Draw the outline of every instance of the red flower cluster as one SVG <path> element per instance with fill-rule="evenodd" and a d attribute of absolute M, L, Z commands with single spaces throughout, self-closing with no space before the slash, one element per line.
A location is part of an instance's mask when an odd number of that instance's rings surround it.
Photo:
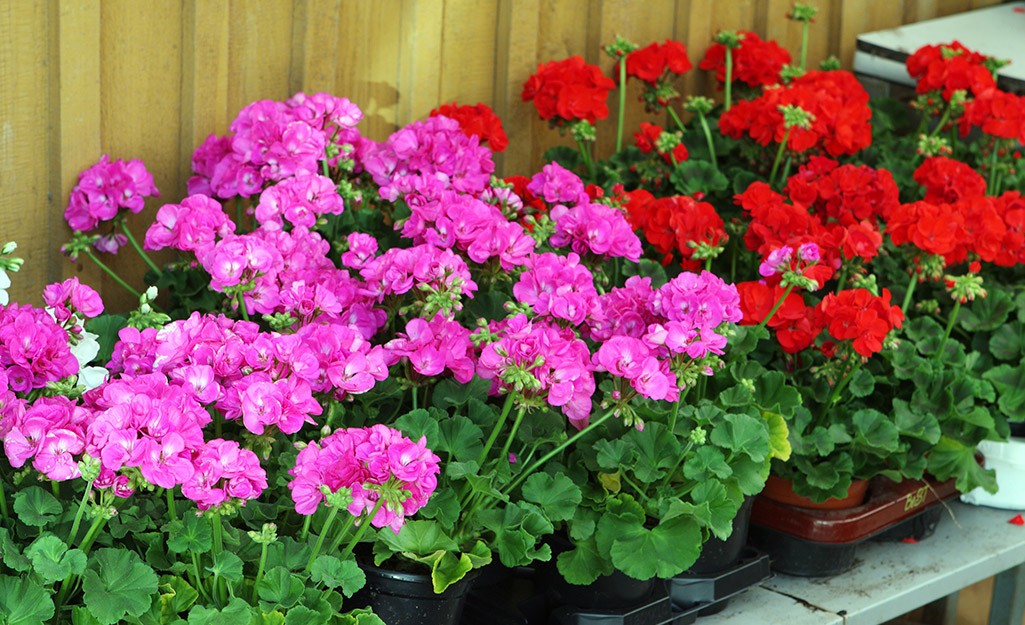
<path fill-rule="evenodd" d="M 667 71 L 673 74 L 683 74 L 691 69 L 692 65 L 687 55 L 686 47 L 678 41 L 667 40 L 663 45 L 654 42 L 648 46 L 629 53 L 626 59 L 626 73 L 654 86 L 666 78 Z"/>
<path fill-rule="evenodd" d="M 593 124 L 598 119 L 608 118 L 609 110 L 606 102 L 609 91 L 615 87 L 614 82 L 603 74 L 598 66 L 586 64 L 582 57 L 574 56 L 564 60 L 539 64 L 537 72 L 526 81 L 522 95 L 523 101 L 532 101 L 542 119 L 560 122 L 585 119 Z"/>
<path fill-rule="evenodd" d="M 797 173 L 789 178 L 785 191 L 794 204 L 806 207 L 820 217 L 824 222 L 835 221 L 848 226 L 867 220 L 873 223 L 885 212 L 899 205 L 899 190 L 889 171 L 847 164 L 841 166 L 835 161 L 824 157 L 812 156 L 806 165 L 802 166 Z"/>
<path fill-rule="evenodd" d="M 816 308 L 819 325 L 828 329 L 830 335 L 837 341 L 852 340 L 854 350 L 862 356 L 867 358 L 882 349 L 882 342 L 893 327 L 901 328 L 905 316 L 898 305 L 890 305 L 891 295 L 887 289 L 882 289 L 882 296 L 876 296 L 866 289 L 850 289 L 827 295 Z"/>
<path fill-rule="evenodd" d="M 755 33 L 747 31 L 738 31 L 744 36 L 740 43 L 740 47 L 732 51 L 733 69 L 732 77 L 753 87 L 774 85 L 779 83 L 779 76 L 783 66 L 791 62 L 790 53 L 774 41 L 764 41 Z M 714 44 L 706 52 L 703 60 L 699 63 L 699 67 L 704 70 L 714 71 L 716 79 L 719 83 L 725 82 L 725 46 L 721 44 Z"/>
<path fill-rule="evenodd" d="M 814 340 L 821 330 L 816 321 L 815 309 L 806 305 L 802 295 L 796 291 L 791 291 L 766 325 L 771 329 L 775 330 L 777 339 L 784 352 L 793 354 L 807 348 Z M 742 282 L 736 284 L 741 301 L 741 308 L 744 315 L 740 325 L 757 325 L 764 319 L 787 290 L 779 284 L 771 285 L 760 282 Z"/>
<path fill-rule="evenodd" d="M 924 46 L 907 58 L 906 65 L 909 75 L 917 81 L 916 91 L 923 94 L 935 90 L 941 90 L 944 99 L 949 100 L 955 90 L 966 90 L 971 94 L 978 95 L 995 86 L 995 81 L 991 72 L 982 64 L 988 57 L 969 50 L 955 40 L 950 44 L 931 46 Z"/>
<path fill-rule="evenodd" d="M 543 199 L 537 196 L 526 188 L 531 181 L 531 179 L 521 175 L 513 175 L 504 179 L 504 182 L 512 185 L 512 190 L 522 201 L 524 208 L 523 215 L 519 221 L 529 231 L 533 232 L 533 225 L 526 222 L 526 217 L 532 215 L 540 215 L 547 212 L 547 206 Z"/>
<path fill-rule="evenodd" d="M 680 143 L 673 147 L 672 152 L 663 152 L 658 150 L 658 144 L 659 139 L 665 131 L 658 125 L 645 122 L 641 122 L 640 125 L 641 130 L 633 134 L 636 145 L 644 154 L 650 153 L 654 150 L 670 165 L 677 163 L 687 160 L 689 153 L 685 145 Z"/>
<path fill-rule="evenodd" d="M 1025 97 L 1019 96 L 993 88 L 983 92 L 972 99 L 965 102 L 963 115 L 960 119 L 960 128 L 962 136 L 967 135 L 972 126 L 979 126 L 984 133 L 999 138 L 1016 139 L 1020 142 L 1025 142 Z"/>
<path fill-rule="evenodd" d="M 441 115 L 458 121 L 463 132 L 468 136 L 476 135 L 481 143 L 486 142 L 492 152 L 503 152 L 508 145 L 508 139 L 500 119 L 489 106 L 479 102 L 476 106 L 467 105 L 457 106 L 454 102 L 431 110 L 429 117 Z"/>
<path fill-rule="evenodd" d="M 710 203 L 697 201 L 690 196 L 676 196 L 656 199 L 648 192 L 641 189 L 629 193 L 630 202 L 626 204 L 627 216 L 634 229 L 641 229 L 645 237 L 664 257 L 663 264 L 671 262 L 673 252 L 678 251 L 683 258 L 682 267 L 688 270 L 699 270 L 702 262 L 692 257 L 699 245 L 716 248 L 728 240 L 723 221 Z"/>
<path fill-rule="evenodd" d="M 996 198 L 984 195 L 986 188 L 985 181 L 967 165 L 944 157 L 933 157 L 925 161 L 915 172 L 914 179 L 926 187 L 926 197 L 922 201 L 896 206 L 886 212 L 887 231 L 895 245 L 909 243 L 927 253 L 943 256 L 945 267 L 967 260 L 969 252 L 984 260 L 1004 267 L 1025 262 L 1025 202 L 1018 191 L 1009 191 Z"/>
<path fill-rule="evenodd" d="M 799 153 L 814 148 L 820 149 L 832 156 L 855 153 L 871 144 L 871 110 L 868 105 L 869 96 L 850 72 L 838 71 L 810 71 L 783 87 L 767 89 L 761 96 L 753 100 L 739 102 L 720 116 L 719 125 L 721 133 L 737 139 L 746 134 L 760 144 L 780 143 L 787 138 L 787 148 Z M 792 127 L 788 138 L 781 106 L 795 105 L 812 114 L 813 119 L 809 128 Z"/>

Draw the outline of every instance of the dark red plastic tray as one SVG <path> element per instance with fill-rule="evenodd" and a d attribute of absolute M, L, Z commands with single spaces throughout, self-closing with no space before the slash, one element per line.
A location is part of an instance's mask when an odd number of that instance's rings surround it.
<path fill-rule="evenodd" d="M 752 515 L 752 522 L 810 541 L 833 544 L 844 544 L 858 542 L 945 500 L 957 496 L 954 479 L 945 482 L 910 480 L 898 483 L 882 477 L 872 479 L 869 487 L 868 498 L 864 504 L 853 508 L 840 510 L 820 510 L 787 505 L 760 496 L 756 499 Z"/>

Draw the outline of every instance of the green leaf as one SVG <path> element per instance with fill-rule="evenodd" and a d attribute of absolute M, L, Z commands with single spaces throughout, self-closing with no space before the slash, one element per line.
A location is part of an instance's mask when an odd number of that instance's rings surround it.
<path fill-rule="evenodd" d="M 724 479 L 728 478 L 733 472 L 720 449 L 710 446 L 704 446 L 698 448 L 688 460 L 683 464 L 683 473 L 688 480 L 701 481 L 715 478 Z"/>
<path fill-rule="evenodd" d="M 536 506 L 525 502 L 518 502 L 507 505 L 500 509 L 490 509 L 481 513 L 479 519 L 485 529 L 494 533 L 494 538 L 491 542 L 492 549 L 497 552 L 502 563 L 507 567 L 524 566 L 535 560 L 547 561 L 552 556 L 549 545 L 537 545 L 539 538 L 553 531 L 553 527 Z"/>
<path fill-rule="evenodd" d="M 278 608 L 288 608 L 296 604 L 303 594 L 304 586 L 303 579 L 299 576 L 291 573 L 283 567 L 276 567 L 267 571 L 256 588 L 260 601 L 260 611 L 269 612 Z"/>
<path fill-rule="evenodd" d="M 54 615 L 55 608 L 48 592 L 40 585 L 27 576 L 15 577 L 0 575 L 0 621 L 7 625 L 42 625 Z"/>
<path fill-rule="evenodd" d="M 983 378 L 991 383 L 997 392 L 999 410 L 1011 420 L 1018 421 L 1025 419 L 1025 363 L 1014 366 L 1006 364 L 994 368 L 983 374 Z"/>
<path fill-rule="evenodd" d="M 450 453 L 452 458 L 458 461 L 476 461 L 483 449 L 483 433 L 480 427 L 468 418 L 461 416 L 456 416 L 440 422 L 438 444 L 435 453 Z"/>
<path fill-rule="evenodd" d="M 381 619 L 374 614 L 370 608 L 364 608 L 351 611 L 345 614 L 340 615 L 340 625 L 386 625 Z"/>
<path fill-rule="evenodd" d="M 659 288 L 668 282 L 667 275 L 665 269 L 661 264 L 646 258 L 642 258 L 638 263 L 625 263 L 622 267 L 623 275 L 626 277 L 636 276 L 647 277 L 651 279 L 651 288 L 655 289 Z"/>
<path fill-rule="evenodd" d="M 118 334 L 120 330 L 127 326 L 128 318 L 124 315 L 102 314 L 92 319 L 86 320 L 83 327 L 88 331 L 96 334 L 99 345 L 99 352 L 92 362 L 99 363 L 106 363 L 110 361 L 115 346 L 119 338 Z"/>
<path fill-rule="evenodd" d="M 428 520 L 410 520 L 403 525 L 398 534 L 390 531 L 380 532 L 377 538 L 395 552 L 415 554 L 421 556 L 428 555 L 440 550 L 445 551 L 458 551 L 459 547 L 452 538 L 445 533 L 437 522 Z"/>
<path fill-rule="evenodd" d="M 708 194 L 728 188 L 730 180 L 710 162 L 695 160 L 688 160 L 679 163 L 670 175 L 670 180 L 674 185 L 679 193 L 685 195 L 692 195 L 697 192 Z"/>
<path fill-rule="evenodd" d="M 208 522 L 205 518 L 194 515 L 185 515 L 182 520 L 174 520 L 164 525 L 161 529 L 168 535 L 167 546 L 170 551 L 177 553 L 193 552 L 199 554 L 208 552 L 212 545 L 212 530 Z"/>
<path fill-rule="evenodd" d="M 664 477 L 665 469 L 674 465 L 681 450 L 680 442 L 676 436 L 669 432 L 666 426 L 657 422 L 649 422 L 642 431 L 631 429 L 625 437 L 628 443 L 632 444 L 636 450 L 636 459 L 631 468 L 635 476 L 643 483 L 652 483 Z"/>
<path fill-rule="evenodd" d="M 462 579 L 473 567 L 471 560 L 467 555 L 461 553 L 457 555 L 449 551 L 442 553 L 441 557 L 435 560 L 432 569 L 432 579 L 433 589 L 436 594 L 441 594 L 451 585 Z"/>
<path fill-rule="evenodd" d="M 312 548 L 305 543 L 299 543 L 289 536 L 283 536 L 276 542 L 269 545 L 266 566 L 267 570 L 279 566 L 289 570 L 298 570 L 304 568 L 312 553 Z"/>
<path fill-rule="evenodd" d="M 523 498 L 538 505 L 552 521 L 565 521 L 571 519 L 577 506 L 582 501 L 582 494 L 580 488 L 575 485 L 571 479 L 562 474 L 554 476 L 543 473 L 535 473 L 526 480 L 522 488 Z"/>
<path fill-rule="evenodd" d="M 997 486 L 994 470 L 984 470 L 975 460 L 975 449 L 944 435 L 930 452 L 929 457 L 928 469 L 937 479 L 944 480 L 956 477 L 955 487 L 961 492 L 968 492 L 977 487 L 982 487 L 990 493 L 995 493 Z"/>
<path fill-rule="evenodd" d="M 105 548 L 97 550 L 90 558 L 89 565 L 83 575 L 83 588 L 85 603 L 91 614 L 104 625 L 112 625 L 122 619 L 127 615 L 138 616 L 149 608 L 152 596 L 157 590 L 158 577 L 149 566 L 145 564 L 135 552 L 124 549 Z"/>
<path fill-rule="evenodd" d="M 472 398 L 485 397 L 491 385 L 491 381 L 483 379 L 478 376 L 474 377 L 468 384 L 462 384 L 452 379 L 446 379 L 439 382 L 432 392 L 431 398 L 434 405 L 443 410 L 447 410 L 451 407 L 463 406 Z"/>
<path fill-rule="evenodd" d="M 252 614 L 249 604 L 245 600 L 238 598 L 233 598 L 223 609 L 209 608 L 202 606 L 194 606 L 190 611 L 188 617 L 188 625 L 249 625 Z"/>
<path fill-rule="evenodd" d="M 602 439 L 598 441 L 593 445 L 596 452 L 596 460 L 600 468 L 613 471 L 628 467 L 634 463 L 636 454 L 631 446 L 623 439 L 617 438 L 612 440 Z"/>
<path fill-rule="evenodd" d="M 17 572 L 24 572 L 32 569 L 32 564 L 30 560 L 22 554 L 18 546 L 12 539 L 7 529 L 0 526 L 0 554 L 2 554 L 4 564 L 9 568 Z"/>
<path fill-rule="evenodd" d="M 1015 307 L 1014 302 L 1011 297 L 1006 291 L 995 289 L 990 291 L 988 297 L 975 299 L 971 304 L 961 307 L 957 320 L 963 328 L 969 332 L 989 331 L 997 328 L 1004 324 Z"/>
<path fill-rule="evenodd" d="M 614 569 L 609 561 L 600 555 L 593 539 L 577 542 L 573 549 L 560 553 L 557 558 L 557 568 L 567 582 L 577 585 L 588 585 L 593 583 L 602 575 L 607 575 L 612 573 Z"/>
<path fill-rule="evenodd" d="M 213 566 L 206 568 L 211 572 L 234 584 L 242 581 L 243 577 L 243 562 L 240 557 L 231 552 L 226 551 L 222 551 L 213 557 Z"/>
<path fill-rule="evenodd" d="M 61 504 L 54 496 L 38 486 L 31 486 L 15 493 L 13 497 L 14 501 L 13 507 L 20 520 L 27 525 L 34 527 L 43 527 L 55 521 L 63 511 Z"/>
<path fill-rule="evenodd" d="M 941 438 L 941 428 L 938 420 L 932 412 L 916 412 L 911 410 L 907 402 L 899 399 L 893 399 L 894 423 L 901 435 L 923 440 L 930 444 L 934 444 Z"/>
<path fill-rule="evenodd" d="M 162 620 L 165 621 L 171 617 L 187 610 L 199 599 L 199 592 L 181 577 L 166 575 L 160 577 L 159 582 L 160 600 Z"/>
<path fill-rule="evenodd" d="M 1019 322 L 1006 324 L 995 330 L 989 341 L 989 349 L 994 357 L 1001 360 L 1018 361 L 1025 352 L 1025 325 Z"/>
<path fill-rule="evenodd" d="M 633 578 L 644 580 L 653 577 L 666 578 L 675 576 L 690 567 L 699 555 L 702 542 L 702 534 L 699 526 L 691 517 L 679 516 L 659 523 L 655 528 L 649 530 L 642 526 L 634 526 L 615 540 L 610 551 L 613 563 L 617 568 Z"/>
<path fill-rule="evenodd" d="M 852 416 L 853 431 L 855 432 L 854 444 L 865 451 L 880 456 L 884 456 L 897 450 L 899 443 L 899 433 L 896 426 L 881 412 L 869 408 L 856 411 Z"/>
<path fill-rule="evenodd" d="M 320 555 L 315 560 L 310 572 L 312 581 L 328 588 L 340 588 L 345 597 L 350 597 L 366 584 L 366 576 L 354 560 L 341 560 L 336 557 L 328 555 Z"/>
<path fill-rule="evenodd" d="M 25 551 L 25 555 L 31 560 L 34 570 L 44 582 L 50 583 L 65 579 L 72 573 L 81 574 L 86 565 L 86 555 L 79 549 L 68 550 L 67 545 L 60 539 L 52 535 L 45 535 L 32 543 Z"/>
<path fill-rule="evenodd" d="M 756 461 L 764 460 L 769 452 L 769 428 L 766 422 L 744 414 L 727 413 L 721 423 L 716 425 L 710 435 L 711 442 L 718 446 L 723 447 L 737 453 L 744 453 Z"/>
<path fill-rule="evenodd" d="M 289 609 L 284 620 L 284 625 L 321 625 L 323 622 L 321 615 L 317 612 L 309 608 L 300 605 Z"/>
<path fill-rule="evenodd" d="M 875 383 L 874 377 L 867 369 L 859 368 L 852 377 L 847 387 L 852 396 L 857 397 L 867 397 L 874 391 Z"/>
<path fill-rule="evenodd" d="M 786 418 L 793 414 L 794 410 L 801 405 L 801 396 L 797 389 L 787 384 L 784 374 L 775 370 L 764 374 L 755 379 L 755 404 L 763 410 L 777 412 Z"/>
<path fill-rule="evenodd" d="M 438 446 L 439 434 L 438 420 L 430 415 L 426 409 L 417 409 L 401 416 L 395 421 L 395 427 L 414 442 L 426 435 L 427 448 L 434 450 Z"/>
<path fill-rule="evenodd" d="M 789 460 L 791 453 L 791 445 L 789 441 L 789 430 L 785 420 L 781 414 L 769 411 L 762 411 L 762 416 L 766 421 L 769 428 L 769 439 L 770 457 L 784 461 Z"/>
<path fill-rule="evenodd" d="M 436 490 L 424 507 L 419 510 L 418 515 L 423 518 L 437 520 L 444 528 L 453 528 L 456 523 L 459 519 L 460 508 L 457 492 L 453 489 Z"/>
<path fill-rule="evenodd" d="M 699 520 L 710 529 L 713 534 L 721 540 L 727 539 L 733 531 L 733 520 L 737 513 L 739 506 L 728 496 L 725 486 L 716 480 L 707 480 L 698 484 L 691 492 L 691 497 L 695 505 L 702 511 Z"/>

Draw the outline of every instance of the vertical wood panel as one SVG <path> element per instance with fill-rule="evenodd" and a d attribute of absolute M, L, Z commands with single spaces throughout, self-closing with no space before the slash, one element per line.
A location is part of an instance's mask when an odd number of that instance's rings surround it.
<path fill-rule="evenodd" d="M 194 151 L 210 134 L 225 134 L 229 122 L 228 87 L 229 81 L 228 62 L 229 6 L 222 0 L 184 0 L 182 11 L 182 42 L 179 155 L 179 173 L 185 181 L 191 173 L 191 158 Z"/>
<path fill-rule="evenodd" d="M 851 68 L 857 35 L 861 33 L 883 29 L 901 24 L 904 16 L 904 3 L 892 0 L 843 0 L 842 5 L 839 38 L 840 46 L 838 55 L 844 68 Z"/>
<path fill-rule="evenodd" d="M 400 20 L 401 26 L 398 83 L 398 102 L 396 122 L 400 127 L 421 118 L 440 103 L 440 90 L 439 67 L 442 51 L 442 39 L 445 4 L 443 0 L 403 0 Z"/>
<path fill-rule="evenodd" d="M 400 19 L 396 19 L 402 8 L 402 0 L 382 0 L 375 2 L 360 0 L 343 0 L 340 10 L 338 56 L 336 60 L 336 83 L 334 95 L 348 98 L 360 107 L 365 116 L 359 127 L 362 135 L 381 141 L 395 130 L 398 99 L 400 36 Z"/>
<path fill-rule="evenodd" d="M 140 242 L 161 203 L 176 202 L 182 196 L 189 171 L 180 172 L 180 130 L 173 123 L 180 119 L 181 95 L 181 4 L 159 0 L 104 0 L 101 4 L 100 75 L 101 144 L 103 153 L 109 154 L 112 160 L 142 158 L 162 196 L 147 200 L 146 209 L 137 215 L 130 215 L 125 223 Z M 142 286 L 146 268 L 133 249 L 125 246 L 115 258 L 102 259 L 130 284 Z M 138 304 L 110 278 L 104 277 L 104 292 L 129 308 Z"/>
<path fill-rule="evenodd" d="M 479 102 L 489 103 L 494 101 L 494 70 L 496 47 L 496 3 L 492 0 L 445 0 L 440 66 L 439 101 L 431 105 L 428 110 L 440 104 L 455 101 L 459 104 L 475 105 Z"/>
<path fill-rule="evenodd" d="M 496 167 L 503 176 L 530 174 L 530 159 L 534 137 L 531 130 L 536 114 L 532 106 L 522 101 L 523 82 L 536 70 L 539 0 L 500 0 L 496 30 L 495 100 L 493 108 L 502 121 L 510 143 L 505 152 L 496 156 Z"/>
<path fill-rule="evenodd" d="M 233 119 L 240 109 L 255 100 L 268 99 L 282 100 L 292 96 L 289 92 L 291 67 L 293 7 L 291 2 L 279 0 L 230 0 L 228 66 L 228 94 L 229 116 Z"/>
<path fill-rule="evenodd" d="M 63 212 L 80 171 L 96 162 L 101 151 L 101 84 L 100 51 L 101 29 L 99 0 L 80 1 L 60 0 L 56 9 L 56 44 L 50 48 L 56 53 L 57 74 L 52 84 L 51 99 L 53 130 L 53 164 L 51 168 L 54 199 L 51 217 L 49 250 L 27 250 L 26 259 L 39 258 L 68 239 L 71 231 L 63 222 Z M 108 302 L 111 292 L 103 288 L 99 270 L 85 257 L 74 264 L 64 263 L 61 277 L 76 275 L 83 281 L 92 284 Z M 38 302 L 37 293 L 25 301 Z"/>
<path fill-rule="evenodd" d="M 293 22 L 291 79 L 290 90 L 292 94 L 301 91 L 312 93 L 333 91 L 335 86 L 335 67 L 338 62 L 339 27 L 341 0 L 296 0 Z"/>
<path fill-rule="evenodd" d="M 0 4 L 0 22 L 5 26 L 0 33 L 0 83 L 3 87 L 3 96 L 0 100 L 0 198 L 14 207 L 21 207 L 16 217 L 6 214 L 0 234 L 0 245 L 9 241 L 17 241 L 20 255 L 28 260 L 19 273 L 10 275 L 12 280 L 11 299 L 35 304 L 39 303 L 39 290 L 51 279 L 58 264 L 49 245 L 50 220 L 53 214 L 47 199 L 50 188 L 50 163 L 47 159 L 48 136 L 46 125 L 50 94 L 49 41 L 45 35 L 50 27 L 48 6 L 40 3 L 22 9 L 11 3 Z"/>
<path fill-rule="evenodd" d="M 775 40 L 790 52 L 795 64 L 799 63 L 803 28 L 801 23 L 786 18 L 793 5 L 792 0 L 769 0 L 766 4 L 766 26 L 763 38 Z M 839 15 L 834 8 L 835 3 L 829 0 L 817 0 L 814 4 L 818 11 L 809 29 L 809 36 L 806 69 L 817 69 L 820 62 L 832 54 L 838 54 L 832 48 L 835 41 L 833 26 L 839 23 L 836 19 Z"/>

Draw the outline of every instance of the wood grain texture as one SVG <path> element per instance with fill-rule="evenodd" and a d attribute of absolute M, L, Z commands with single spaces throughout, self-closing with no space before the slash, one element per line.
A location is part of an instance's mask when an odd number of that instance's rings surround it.
<path fill-rule="evenodd" d="M 372 2 L 361 0 L 343 0 L 340 10 L 338 56 L 336 60 L 335 95 L 348 98 L 363 110 L 364 118 L 360 125 L 361 134 L 381 142 L 397 128 L 397 119 L 400 46 L 401 35 L 399 13 L 402 7 L 402 0 L 383 0 Z"/>

